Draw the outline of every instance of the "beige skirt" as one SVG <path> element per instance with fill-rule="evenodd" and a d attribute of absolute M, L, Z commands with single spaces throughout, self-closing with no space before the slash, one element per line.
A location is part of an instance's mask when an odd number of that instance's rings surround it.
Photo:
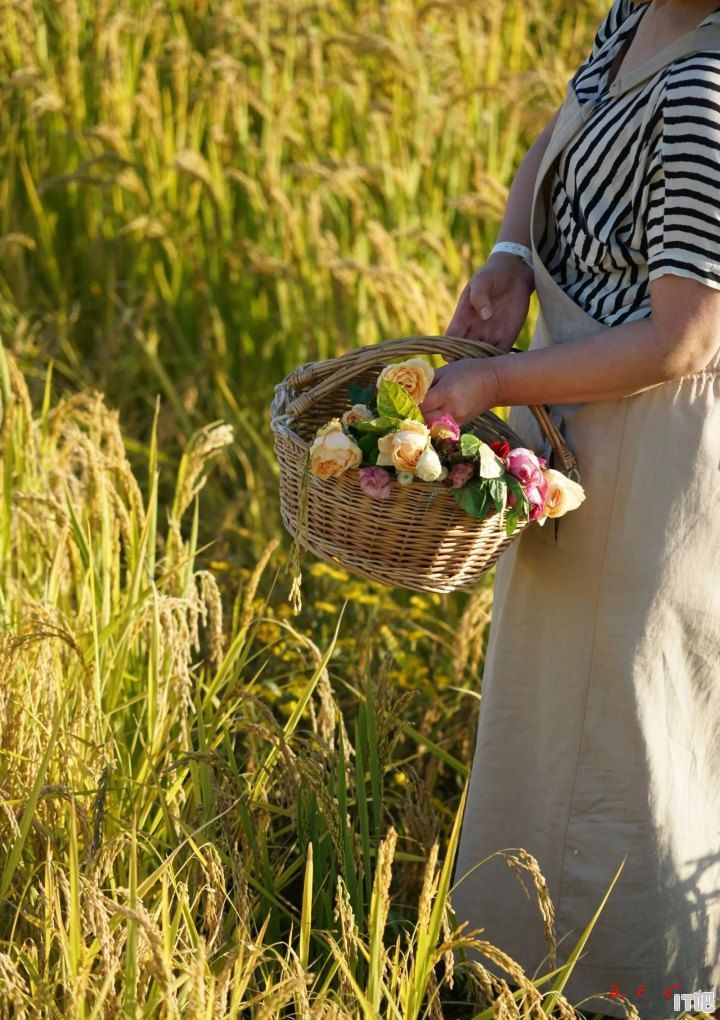
<path fill-rule="evenodd" d="M 578 460 L 587 497 L 583 506 L 555 523 L 529 526 L 496 566 L 493 615 L 483 678 L 479 728 L 456 872 L 456 915 L 518 960 L 530 974 L 548 971 L 542 918 L 500 855 L 473 867 L 498 850 L 523 847 L 537 858 L 555 905 L 559 964 L 564 961 L 597 908 L 623 858 L 624 869 L 565 992 L 572 1002 L 599 992 L 627 995 L 645 1020 L 672 1017 L 672 988 L 685 992 L 720 987 L 720 463 L 720 364 L 713 368 L 626 399 L 552 407 Z M 543 315 L 555 318 L 555 343 L 599 327 L 571 316 L 563 303 L 540 291 Z M 537 453 L 545 451 L 543 436 L 526 408 L 511 408 L 510 423 Z M 544 317 L 540 318 L 532 346 L 550 343 Z M 624 1016 L 621 1007 L 596 1000 L 585 1007 Z"/>

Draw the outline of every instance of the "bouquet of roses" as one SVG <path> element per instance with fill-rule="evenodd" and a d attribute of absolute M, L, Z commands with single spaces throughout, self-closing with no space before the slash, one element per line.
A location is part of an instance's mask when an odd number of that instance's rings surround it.
<path fill-rule="evenodd" d="M 485 442 L 446 414 L 427 425 L 419 407 L 433 379 L 434 369 L 425 359 L 417 357 L 384 366 L 374 386 L 360 387 L 354 384 L 348 390 L 349 409 L 318 429 L 309 451 L 311 473 L 320 478 L 337 477 L 349 469 L 359 469 L 359 484 L 365 495 L 379 500 L 390 498 L 395 484 L 443 483 L 456 502 L 473 517 L 482 519 L 495 510 L 502 516 L 508 536 L 513 533 L 521 519 L 542 523 L 578 507 L 586 496 L 581 486 L 558 471 L 550 468 L 542 457 L 523 447 L 512 449 L 505 440 Z"/>

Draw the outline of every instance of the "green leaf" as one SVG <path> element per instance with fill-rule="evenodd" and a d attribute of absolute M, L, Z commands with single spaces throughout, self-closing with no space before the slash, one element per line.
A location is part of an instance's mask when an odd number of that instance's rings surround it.
<path fill-rule="evenodd" d="M 479 473 L 482 478 L 493 479 L 501 478 L 504 474 L 505 470 L 503 462 L 486 443 L 482 443 L 479 449 L 478 455 L 479 467 Z"/>
<path fill-rule="evenodd" d="M 472 433 L 463 433 L 460 438 L 460 449 L 463 456 L 477 461 L 479 465 L 479 473 L 482 478 L 490 479 L 501 478 L 505 471 L 503 462 L 492 450 L 488 445 Z"/>
<path fill-rule="evenodd" d="M 398 426 L 398 421 L 397 417 L 381 416 L 376 418 L 352 423 L 349 427 L 354 430 L 366 433 L 376 433 L 380 435 L 386 434 L 391 431 L 397 430 Z"/>
<path fill-rule="evenodd" d="M 460 435 L 460 450 L 464 457 L 469 458 L 476 459 L 483 443 L 477 436 L 472 433 L 465 433 Z"/>
<path fill-rule="evenodd" d="M 516 506 L 520 507 L 522 511 L 526 509 L 529 511 L 529 505 L 524 491 L 519 481 L 510 475 L 505 475 L 505 481 L 509 491 L 515 495 L 517 501 Z"/>
<path fill-rule="evenodd" d="M 348 397 L 351 404 L 364 404 L 369 407 L 373 406 L 375 398 L 375 387 L 371 385 L 363 387 L 356 383 L 351 383 L 348 389 Z"/>
<path fill-rule="evenodd" d="M 543 1012 L 549 1016 L 553 1011 L 558 998 L 562 993 L 587 942 L 620 875 L 627 859 L 627 853 L 620 864 L 595 913 L 581 935 L 578 941 L 569 956 L 565 965 L 556 979 L 553 986 L 542 1005 Z"/>
<path fill-rule="evenodd" d="M 511 476 L 506 475 L 504 480 L 507 486 L 508 490 L 514 494 L 516 498 L 516 504 L 508 509 L 506 514 L 505 523 L 506 533 L 508 536 L 513 534 L 522 518 L 529 514 L 529 505 L 523 489 L 519 482 Z"/>
<path fill-rule="evenodd" d="M 519 519 L 518 515 L 514 512 L 515 508 L 511 507 L 505 515 L 505 533 L 509 535 L 513 534 L 517 528 L 517 523 Z"/>
<path fill-rule="evenodd" d="M 492 499 L 487 482 L 481 479 L 473 479 L 459 488 L 452 488 L 450 492 L 452 497 L 459 506 L 472 516 L 482 520 L 487 514 L 492 503 Z"/>
<path fill-rule="evenodd" d="M 508 489 L 504 476 L 499 478 L 492 478 L 488 480 L 488 488 L 494 504 L 498 512 L 502 513 L 506 505 Z"/>
<path fill-rule="evenodd" d="M 378 436 L 374 434 L 365 434 L 358 438 L 358 443 L 363 455 L 363 463 L 367 462 L 371 465 L 375 465 L 378 457 Z"/>
<path fill-rule="evenodd" d="M 423 416 L 417 404 L 407 391 L 397 383 L 390 380 L 383 379 L 378 387 L 377 404 L 379 415 L 403 420 L 410 419 L 420 422 L 424 422 Z"/>

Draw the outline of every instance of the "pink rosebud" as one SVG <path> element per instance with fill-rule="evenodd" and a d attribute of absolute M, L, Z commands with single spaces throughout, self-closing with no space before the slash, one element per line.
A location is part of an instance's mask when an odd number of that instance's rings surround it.
<path fill-rule="evenodd" d="M 540 484 L 534 485 L 523 486 L 523 491 L 529 504 L 529 520 L 533 521 L 543 516 L 545 506 L 545 502 L 549 488 L 549 482 L 542 476 Z M 513 490 L 508 491 L 507 505 L 511 507 L 515 506 L 517 502 L 517 498 Z"/>
<path fill-rule="evenodd" d="M 363 492 L 370 497 L 376 499 L 386 499 L 390 497 L 392 486 L 392 477 L 389 472 L 382 467 L 373 466 L 359 468 L 359 480 L 360 486 Z"/>
<path fill-rule="evenodd" d="M 458 441 L 460 434 L 460 426 L 450 413 L 446 413 L 434 420 L 430 426 L 430 434 L 433 439 L 438 440 L 447 440 Z"/>
<path fill-rule="evenodd" d="M 543 482 L 542 468 L 537 457 L 531 450 L 524 448 L 514 448 L 507 456 L 504 461 L 507 472 L 518 480 L 525 490 L 529 486 L 542 486 Z"/>
<path fill-rule="evenodd" d="M 474 472 L 474 468 L 473 464 L 466 462 L 458 462 L 451 466 L 445 479 L 445 483 L 452 488 L 458 488 L 467 483 L 473 476 Z"/>
<path fill-rule="evenodd" d="M 535 520 L 542 516 L 549 485 L 547 481 L 543 476 L 541 484 L 537 485 L 532 485 L 524 488 L 525 494 L 530 504 L 529 520 Z"/>

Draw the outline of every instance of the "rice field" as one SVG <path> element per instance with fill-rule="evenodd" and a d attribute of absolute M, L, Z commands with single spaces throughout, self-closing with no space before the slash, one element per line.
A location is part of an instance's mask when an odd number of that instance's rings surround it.
<path fill-rule="evenodd" d="M 493 243 L 514 169 L 588 49 L 605 4 L 562 5 L 555 0 L 326 0 L 124 0 L 9 0 L 2 4 L 0 161 L 0 1017 L 135 1018 L 502 1018 L 577 1015 L 563 995 L 568 966 L 526 976 L 504 952 L 453 922 L 451 875 L 475 733 L 491 595 L 489 581 L 469 594 L 440 597 L 390 591 L 307 557 L 303 563 L 303 609 L 292 612 L 268 412 L 274 385 L 299 364 L 393 336 L 443 332 L 465 280 Z M 552 946 L 552 905 L 536 862 L 519 848 L 507 857 L 537 898 Z"/>

